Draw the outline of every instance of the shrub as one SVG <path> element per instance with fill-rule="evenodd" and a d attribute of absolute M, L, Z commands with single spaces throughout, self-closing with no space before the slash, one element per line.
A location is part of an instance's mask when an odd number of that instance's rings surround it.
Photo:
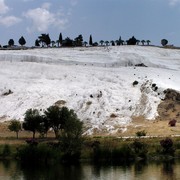
<path fill-rule="evenodd" d="M 131 159 L 134 159 L 134 154 L 132 150 L 128 144 L 123 145 L 122 147 L 113 149 L 112 152 L 112 159 L 114 162 L 121 161 L 127 161 Z"/>
<path fill-rule="evenodd" d="M 174 119 L 172 120 L 170 120 L 168 124 L 170 124 L 168 125 L 172 127 L 176 126 L 176 122 L 178 122 Z"/>
<path fill-rule="evenodd" d="M 168 138 L 164 139 L 160 141 L 160 146 L 161 144 L 162 149 L 161 153 L 166 154 L 174 155 L 175 149 L 173 147 L 173 143 L 172 139 Z"/>
<path fill-rule="evenodd" d="M 168 40 L 164 39 L 162 39 L 161 42 L 162 46 L 166 46 L 168 44 Z"/>
<path fill-rule="evenodd" d="M 112 113 L 110 116 L 111 118 L 115 118 L 118 117 L 116 114 Z"/>
<path fill-rule="evenodd" d="M 10 155 L 11 153 L 10 146 L 6 144 L 5 144 L 2 151 L 2 155 L 4 158 Z"/>
<path fill-rule="evenodd" d="M 147 144 L 142 142 L 138 140 L 135 140 L 131 145 L 132 151 L 133 151 L 135 156 L 137 157 L 146 158 L 148 152 L 148 148 Z"/>
<path fill-rule="evenodd" d="M 88 106 L 92 104 L 92 101 L 89 101 L 86 103 Z"/>
<path fill-rule="evenodd" d="M 20 158 L 21 163 L 28 164 L 35 164 L 33 165 L 40 163 L 45 163 L 45 164 L 49 163 L 53 161 L 57 161 L 59 160 L 61 155 L 57 148 L 51 148 L 49 145 L 45 144 L 40 144 L 36 146 L 27 145 L 23 146 L 22 147 L 18 149 L 16 156 L 19 160 Z"/>
<path fill-rule="evenodd" d="M 25 119 L 24 117 L 23 127 L 25 130 L 32 131 L 33 133 L 33 138 L 35 138 L 35 134 L 38 130 L 39 132 L 41 121 L 42 123 L 43 118 L 40 114 L 39 110 L 35 109 L 28 109 L 25 113 Z"/>
<path fill-rule="evenodd" d="M 138 81 L 134 81 L 133 83 L 133 87 L 134 86 L 138 84 Z"/>
<path fill-rule="evenodd" d="M 10 123 L 10 125 L 8 127 L 9 130 L 12 131 L 16 132 L 16 136 L 18 140 L 18 134 L 21 129 L 21 125 L 20 121 L 14 120 L 13 119 Z"/>
<path fill-rule="evenodd" d="M 146 136 L 147 132 L 144 131 L 146 130 L 141 130 L 143 131 L 137 131 L 136 134 L 137 137 Z"/>

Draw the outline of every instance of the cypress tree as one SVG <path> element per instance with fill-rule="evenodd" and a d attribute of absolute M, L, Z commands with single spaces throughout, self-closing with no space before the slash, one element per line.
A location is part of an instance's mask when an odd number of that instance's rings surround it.
<path fill-rule="evenodd" d="M 93 45 L 92 36 L 91 34 L 89 40 L 89 45 L 93 46 L 91 45 Z"/>
<path fill-rule="evenodd" d="M 62 46 L 63 37 L 62 39 L 62 33 L 60 33 L 59 38 L 59 42 Z"/>

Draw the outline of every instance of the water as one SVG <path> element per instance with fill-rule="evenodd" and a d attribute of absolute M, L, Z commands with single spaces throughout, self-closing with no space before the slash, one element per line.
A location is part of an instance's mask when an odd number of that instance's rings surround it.
<path fill-rule="evenodd" d="M 154 163 L 156 162 L 146 163 L 140 162 L 129 165 L 105 165 L 101 166 L 84 163 L 79 165 L 59 165 L 46 167 L 42 168 L 34 166 L 23 167 L 12 161 L 5 161 L 0 163 L 0 180 L 180 180 L 180 162 L 168 162 Z"/>

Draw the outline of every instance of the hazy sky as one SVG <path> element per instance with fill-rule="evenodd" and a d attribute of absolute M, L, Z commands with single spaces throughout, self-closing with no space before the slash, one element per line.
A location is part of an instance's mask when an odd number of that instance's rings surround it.
<path fill-rule="evenodd" d="M 180 46 L 180 0 L 0 0 L 0 44 L 5 45 L 11 37 L 17 45 L 18 41 L 22 35 L 26 40 L 28 45 L 34 45 L 35 39 L 42 33 L 49 33 L 51 40 L 57 40 L 60 32 L 62 32 L 63 38 L 67 37 L 67 36 L 73 39 L 82 33 L 85 41 L 89 41 L 90 34 L 92 34 L 93 40 L 99 42 L 101 39 L 110 41 L 119 39 L 120 35 L 124 41 L 134 35 L 138 39 L 151 40 L 152 44 L 159 45 L 162 38 L 167 38 L 170 44 Z"/>

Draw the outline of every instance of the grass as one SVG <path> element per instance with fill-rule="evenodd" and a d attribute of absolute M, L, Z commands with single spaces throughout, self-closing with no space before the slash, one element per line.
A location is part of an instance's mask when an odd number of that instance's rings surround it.
<path fill-rule="evenodd" d="M 130 138 L 124 138 L 121 133 L 121 136 L 111 136 L 105 135 L 107 136 L 101 135 L 89 136 L 85 137 L 82 147 L 81 157 L 81 161 L 105 161 L 109 162 L 120 161 L 124 158 L 127 159 L 135 159 L 139 156 L 144 156 L 141 158 L 145 158 L 147 155 L 147 158 L 162 157 L 160 153 L 162 150 L 160 143 L 161 140 L 165 138 L 168 134 L 164 132 L 164 137 L 156 136 L 158 137 L 151 137 L 145 138 L 136 136 L 136 132 L 140 131 L 144 131 L 143 125 L 141 128 L 135 129 L 132 131 L 126 132 L 125 136 L 133 136 Z M 32 132 L 22 131 L 19 134 L 19 139 L 16 139 L 16 135 L 14 132 L 10 132 L 3 123 L 3 128 L 0 124 L 0 158 L 2 159 L 6 156 L 6 158 L 14 158 L 17 153 L 17 149 L 25 147 L 27 144 L 25 140 L 32 137 Z M 57 142 L 53 130 L 48 133 L 48 138 L 39 138 L 40 134 L 37 133 L 36 136 L 41 145 L 38 151 L 43 152 L 39 154 L 46 153 L 51 153 L 52 157 L 56 155 L 57 151 L 55 152 L 50 151 L 50 149 L 43 145 L 49 142 Z M 180 137 L 171 137 L 173 141 L 175 150 L 175 157 L 180 158 Z M 148 150 L 147 153 L 145 147 L 143 147 L 136 152 L 133 149 L 132 145 L 135 141 L 137 140 L 146 145 Z M 147 136 L 150 135 L 148 132 L 149 129 L 145 129 Z M 10 154 L 6 154 L 5 151 L 7 148 Z M 150 123 L 153 125 L 155 124 L 149 121 L 148 127 Z M 173 128 L 167 126 L 170 130 Z M 178 127 L 172 129 L 178 129 L 179 125 Z M 140 121 L 136 122 L 140 124 Z M 162 122 L 159 124 L 162 125 Z M 2 154 L 5 153 L 5 156 Z M 138 154 L 139 151 L 139 155 Z"/>

